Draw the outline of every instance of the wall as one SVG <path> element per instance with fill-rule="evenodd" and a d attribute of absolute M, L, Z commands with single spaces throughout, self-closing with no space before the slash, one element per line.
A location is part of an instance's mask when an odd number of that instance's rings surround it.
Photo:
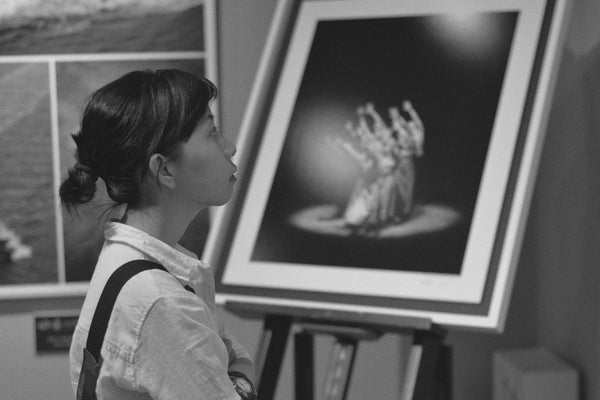
<path fill-rule="evenodd" d="M 74 397 L 68 375 L 68 357 L 62 353 L 51 355 L 37 355 L 35 351 L 34 320 L 35 316 L 44 312 L 70 315 L 81 307 L 83 299 L 56 299 L 13 301 L 0 301 L 0 400 L 19 400 L 23 399 L 38 400 L 69 399 Z"/>
<path fill-rule="evenodd" d="M 585 399 L 600 399 L 600 388 L 597 377 L 600 373 L 600 316 L 597 311 L 600 305 L 600 271 L 597 266 L 600 259 L 600 180 L 598 176 L 600 169 L 600 34 L 596 24 L 600 16 L 600 4 L 596 1 L 575 2 L 575 11 L 559 78 L 559 85 L 550 122 L 549 135 L 542 162 L 532 216 L 531 256 L 536 261 L 538 286 L 537 296 L 538 312 L 536 320 L 538 341 L 560 354 L 583 372 L 582 386 Z"/>
<path fill-rule="evenodd" d="M 600 15 L 600 4 L 595 0 L 576 0 L 565 52 L 561 62 L 557 92 L 553 103 L 550 123 L 526 233 L 505 333 L 501 335 L 453 331 L 447 339 L 454 349 L 454 399 L 477 400 L 491 398 L 491 354 L 498 349 L 537 345 L 544 345 L 577 367 L 582 374 L 582 400 L 600 399 L 600 348 L 597 344 L 600 339 L 600 271 L 597 267 L 600 256 L 600 179 L 595 175 L 600 169 L 600 52 L 600 31 L 596 28 Z M 68 362 L 66 355 L 38 356 L 34 353 L 33 318 L 39 312 L 57 310 L 74 310 L 80 307 L 82 299 L 53 299 L 48 300 L 0 302 L 0 400 L 45 400 L 73 398 L 67 376 Z M 226 134 L 236 138 L 276 0 L 219 0 L 221 126 Z M 374 398 L 389 399 L 398 398 L 400 362 L 404 348 L 402 338 L 388 336 L 360 347 L 350 396 L 351 400 Z M 260 321 L 242 320 L 220 310 L 226 321 L 250 350 L 255 352 L 261 328 Z M 292 378 L 291 355 L 287 352 L 276 397 L 280 400 L 292 399 Z M 331 343 L 327 338 L 319 338 L 317 345 L 317 376 L 321 377 Z"/>

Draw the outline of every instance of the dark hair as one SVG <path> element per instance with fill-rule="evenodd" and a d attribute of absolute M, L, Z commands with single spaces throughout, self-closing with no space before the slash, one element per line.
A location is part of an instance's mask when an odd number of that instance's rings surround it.
<path fill-rule="evenodd" d="M 209 103 L 217 96 L 217 88 L 210 81 L 179 70 L 144 70 L 131 72 L 97 90 L 90 97 L 83 111 L 79 132 L 72 135 L 77 147 L 75 156 L 78 163 L 68 170 L 68 175 L 61 185 L 59 192 L 62 204 L 70 211 L 74 208 L 91 200 L 94 196 L 98 176 L 104 181 L 109 197 L 118 205 L 123 204 L 134 205 L 139 199 L 140 182 L 147 170 L 148 162 L 152 154 L 158 153 L 168 156 L 176 154 L 180 144 L 188 140 L 199 120 L 206 113 Z"/>

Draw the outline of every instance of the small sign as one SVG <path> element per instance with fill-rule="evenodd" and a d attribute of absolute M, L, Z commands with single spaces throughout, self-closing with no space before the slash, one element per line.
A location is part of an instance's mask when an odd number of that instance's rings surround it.
<path fill-rule="evenodd" d="M 74 330 L 78 320 L 78 316 L 35 316 L 36 345 L 37 354 L 46 353 L 68 352 L 69 350 Z"/>

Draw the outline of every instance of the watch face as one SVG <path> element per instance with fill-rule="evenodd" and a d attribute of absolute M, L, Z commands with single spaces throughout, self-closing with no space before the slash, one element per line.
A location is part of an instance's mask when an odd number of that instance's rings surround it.
<path fill-rule="evenodd" d="M 233 377 L 232 379 L 236 388 L 237 388 L 245 393 L 252 393 L 252 388 L 250 384 L 246 379 L 239 377 Z"/>

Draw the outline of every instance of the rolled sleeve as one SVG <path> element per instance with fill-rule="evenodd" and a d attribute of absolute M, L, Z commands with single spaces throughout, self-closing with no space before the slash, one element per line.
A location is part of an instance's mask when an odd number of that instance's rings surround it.
<path fill-rule="evenodd" d="M 229 363 L 229 370 L 241 372 L 254 382 L 255 376 L 255 370 L 252 358 L 248 352 L 229 331 L 225 325 L 220 320 L 217 321 L 219 328 L 219 333 L 227 348 Z"/>
<path fill-rule="evenodd" d="M 135 378 L 140 390 L 146 392 L 155 400 L 211 400 L 216 399 L 239 400 L 240 398 L 235 391 L 228 376 L 229 352 L 215 325 L 211 315 L 201 301 L 196 296 L 174 296 L 161 298 L 154 302 L 144 320 L 141 328 L 139 345 L 135 354 Z"/>

